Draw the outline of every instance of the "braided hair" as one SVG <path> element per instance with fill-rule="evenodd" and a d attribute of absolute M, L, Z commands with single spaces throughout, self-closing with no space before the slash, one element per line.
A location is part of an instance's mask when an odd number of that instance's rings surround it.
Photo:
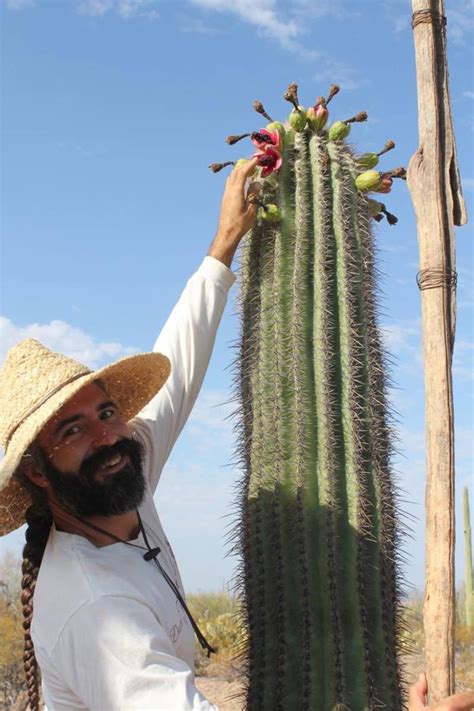
<path fill-rule="evenodd" d="M 40 711 L 40 694 L 39 689 L 40 673 L 30 632 L 33 610 L 33 597 L 39 570 L 53 520 L 48 504 L 46 496 L 40 488 L 33 484 L 23 471 L 19 470 L 14 474 L 30 495 L 32 502 L 25 515 L 28 526 L 25 534 L 26 543 L 23 549 L 22 576 L 22 593 L 21 600 L 23 608 L 24 648 L 23 661 L 27 685 L 29 706 L 30 711 Z M 36 459 L 36 453 L 28 454 Z"/>

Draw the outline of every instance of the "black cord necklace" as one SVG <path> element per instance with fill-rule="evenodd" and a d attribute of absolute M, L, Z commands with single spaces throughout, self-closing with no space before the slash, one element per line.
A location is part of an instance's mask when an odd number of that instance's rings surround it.
<path fill-rule="evenodd" d="M 109 537 L 117 542 L 146 551 L 142 558 L 146 561 L 154 560 L 153 561 L 167 583 L 173 591 L 189 620 L 200 644 L 203 649 L 207 652 L 207 656 L 210 657 L 211 653 L 216 653 L 216 650 L 209 644 L 196 623 L 184 599 L 176 585 L 165 570 L 158 559 L 161 548 L 157 547 L 152 548 L 149 543 L 147 535 L 144 528 L 140 514 L 137 509 L 136 513 L 138 519 L 139 529 L 147 548 L 142 546 L 120 538 L 114 534 L 74 514 L 75 518 L 85 525 L 98 532 Z"/>

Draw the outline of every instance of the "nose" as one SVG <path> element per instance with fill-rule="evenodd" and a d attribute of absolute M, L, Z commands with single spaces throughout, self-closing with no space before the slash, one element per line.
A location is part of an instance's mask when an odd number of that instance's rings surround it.
<path fill-rule="evenodd" d="M 119 435 L 105 422 L 99 419 L 93 426 L 91 432 L 91 440 L 94 447 L 95 448 L 114 445 L 119 439 Z"/>

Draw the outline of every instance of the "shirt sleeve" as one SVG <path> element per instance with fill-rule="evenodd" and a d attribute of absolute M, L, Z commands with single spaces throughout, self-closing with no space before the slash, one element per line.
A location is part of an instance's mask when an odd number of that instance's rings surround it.
<path fill-rule="evenodd" d="M 235 280 L 235 274 L 218 260 L 208 256 L 203 261 L 199 269 L 189 280 L 178 302 L 174 308 L 156 342 L 153 351 L 165 354 L 171 361 L 171 373 L 167 381 L 156 397 L 152 399 L 131 423 L 144 442 L 151 457 L 149 475 L 149 483 L 153 493 L 156 488 L 162 469 L 178 436 L 187 420 L 201 387 L 207 369 L 214 344 L 217 330 L 226 304 L 228 292 Z"/>
<path fill-rule="evenodd" d="M 218 711 L 218 707 L 206 700 L 195 687 L 193 672 L 184 661 L 176 657 L 171 642 L 156 617 L 148 606 L 134 599 L 111 596 L 105 596 L 83 606 L 68 621 L 60 636 L 52 655 L 52 661 L 63 683 L 92 711 Z"/>

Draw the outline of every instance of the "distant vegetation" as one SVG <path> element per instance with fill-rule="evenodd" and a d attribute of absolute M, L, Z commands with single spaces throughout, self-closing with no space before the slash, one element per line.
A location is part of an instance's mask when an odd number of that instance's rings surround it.
<path fill-rule="evenodd" d="M 238 620 L 238 601 L 228 592 L 224 590 L 216 593 L 197 593 L 186 596 L 192 613 L 209 642 L 219 650 L 209 660 L 196 642 L 196 675 L 217 676 L 229 679 L 238 678 L 242 672 L 242 666 L 237 653 L 245 646 L 245 632 Z M 20 561 L 7 553 L 0 562 L 0 648 L 0 708 L 19 711 L 25 707 L 26 691 L 22 664 L 23 644 L 22 613 L 20 595 Z M 462 589 L 457 596 L 456 645 L 456 680 L 457 690 L 474 688 L 474 638 L 473 631 L 466 626 L 464 593 Z M 408 600 L 406 606 L 407 630 L 404 634 L 405 640 L 410 642 L 413 652 L 413 658 L 407 658 L 407 671 L 409 679 L 423 668 L 422 596 L 417 595 Z"/>

